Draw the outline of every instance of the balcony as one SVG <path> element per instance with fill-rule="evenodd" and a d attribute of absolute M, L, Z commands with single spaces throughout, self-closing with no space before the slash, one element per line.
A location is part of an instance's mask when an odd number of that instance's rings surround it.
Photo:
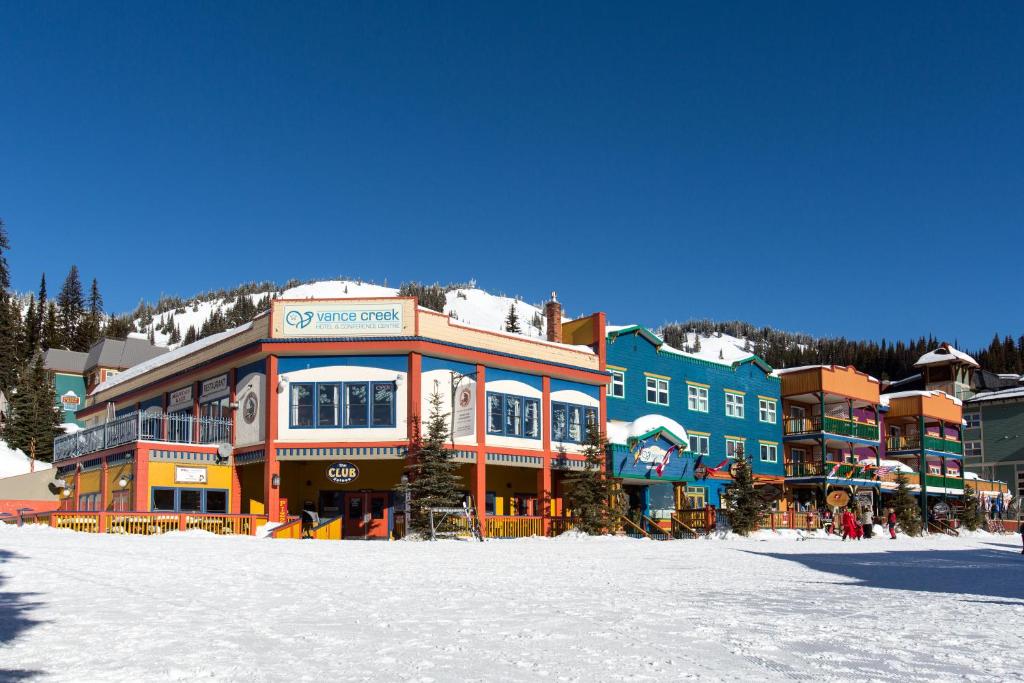
<path fill-rule="evenodd" d="M 928 450 L 958 455 L 962 455 L 963 451 L 962 442 L 952 439 L 948 439 L 936 436 L 925 435 L 924 440 L 924 448 Z M 921 439 L 917 436 L 899 436 L 897 437 L 889 437 L 887 441 L 887 448 L 888 452 L 909 451 L 921 451 Z"/>
<path fill-rule="evenodd" d="M 140 441 L 149 441 L 194 444 L 212 444 L 230 441 L 232 421 L 227 419 L 170 415 L 156 415 L 134 411 L 101 425 L 70 434 L 65 434 L 54 439 L 54 463 Z"/>
<path fill-rule="evenodd" d="M 785 463 L 785 477 L 811 477 L 826 476 L 834 478 L 855 478 L 862 479 L 870 476 L 865 474 L 864 467 L 856 463 L 829 461 L 825 463 L 809 461 Z"/>
<path fill-rule="evenodd" d="M 802 418 L 788 418 L 784 420 L 784 432 L 785 436 L 812 434 L 824 432 L 832 434 L 873 441 L 877 441 L 879 437 L 879 430 L 876 424 L 853 421 L 848 419 L 829 416 L 825 416 L 823 421 L 821 416 L 811 416 Z"/>
<path fill-rule="evenodd" d="M 925 480 L 928 487 L 938 487 L 950 489 L 956 489 L 963 490 L 964 486 L 964 479 L 957 477 L 944 477 L 940 475 L 931 474 L 927 474 Z"/>

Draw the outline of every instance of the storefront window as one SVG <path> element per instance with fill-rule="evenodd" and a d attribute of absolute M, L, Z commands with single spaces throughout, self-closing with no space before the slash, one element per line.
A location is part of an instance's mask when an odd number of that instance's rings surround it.
<path fill-rule="evenodd" d="M 373 427 L 389 427 L 394 426 L 395 421 L 394 416 L 395 384 L 389 382 L 373 384 Z"/>
<path fill-rule="evenodd" d="M 222 490 L 211 491 L 206 491 L 206 501 L 205 512 L 215 514 L 224 514 L 228 512 L 227 503 L 227 492 Z"/>
<path fill-rule="evenodd" d="M 340 385 L 335 383 L 322 383 L 317 385 L 318 423 L 318 427 L 337 427 L 340 413 Z"/>
<path fill-rule="evenodd" d="M 152 509 L 155 511 L 175 511 L 175 489 L 153 489 L 153 500 Z"/>
<path fill-rule="evenodd" d="M 552 438 L 556 441 L 567 441 L 567 406 L 563 404 L 555 404 L 552 409 L 552 425 L 553 431 Z"/>
<path fill-rule="evenodd" d="M 511 436 L 522 436 L 522 399 L 517 396 L 505 396 L 505 434 Z"/>
<path fill-rule="evenodd" d="M 179 511 L 184 512 L 202 512 L 202 490 L 192 489 L 179 489 Z"/>
<path fill-rule="evenodd" d="M 368 388 L 366 384 L 360 383 L 345 384 L 346 397 L 346 419 L 345 426 L 350 427 L 366 427 L 368 424 Z"/>
<path fill-rule="evenodd" d="M 524 424 L 524 435 L 529 438 L 540 438 L 539 402 L 535 399 L 528 399 L 525 401 Z"/>
<path fill-rule="evenodd" d="M 573 441 L 578 443 L 582 441 L 582 417 L 580 407 L 576 406 L 568 406 L 568 428 L 569 440 Z"/>

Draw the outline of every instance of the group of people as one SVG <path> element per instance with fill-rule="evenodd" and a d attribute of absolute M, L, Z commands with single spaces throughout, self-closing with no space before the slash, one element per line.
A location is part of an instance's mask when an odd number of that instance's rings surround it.
<path fill-rule="evenodd" d="M 857 540 L 864 538 L 871 538 L 873 535 L 875 519 L 871 509 L 865 506 L 858 508 L 846 507 L 839 514 L 837 529 L 835 516 L 831 510 L 826 509 L 823 514 L 823 524 L 827 534 L 840 533 L 843 541 L 848 539 Z M 896 539 L 896 531 L 897 517 L 894 509 L 888 507 L 884 519 L 884 523 L 888 529 L 891 539 Z"/>
<path fill-rule="evenodd" d="M 1001 493 L 1000 495 L 994 498 L 986 496 L 981 496 L 978 502 L 980 511 L 984 514 L 987 519 L 998 520 L 1003 520 L 1007 511 L 1007 506 Z"/>

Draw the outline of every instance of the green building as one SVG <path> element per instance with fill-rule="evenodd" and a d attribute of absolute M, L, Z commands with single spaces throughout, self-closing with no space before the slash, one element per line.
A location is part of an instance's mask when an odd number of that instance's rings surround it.
<path fill-rule="evenodd" d="M 964 405 L 964 417 L 965 421 L 964 444 L 965 465 L 982 477 L 1007 482 L 1011 495 L 1018 496 L 1024 494 L 1024 386 L 1019 386 L 982 392 L 967 400 Z"/>

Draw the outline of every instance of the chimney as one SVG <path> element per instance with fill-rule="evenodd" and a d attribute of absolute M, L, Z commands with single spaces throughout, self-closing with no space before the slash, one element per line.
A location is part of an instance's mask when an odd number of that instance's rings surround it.
<path fill-rule="evenodd" d="M 560 304 L 557 300 L 557 294 L 553 291 L 551 294 L 551 300 L 545 304 L 546 332 L 547 340 L 554 342 L 562 342 L 562 308 Z"/>

